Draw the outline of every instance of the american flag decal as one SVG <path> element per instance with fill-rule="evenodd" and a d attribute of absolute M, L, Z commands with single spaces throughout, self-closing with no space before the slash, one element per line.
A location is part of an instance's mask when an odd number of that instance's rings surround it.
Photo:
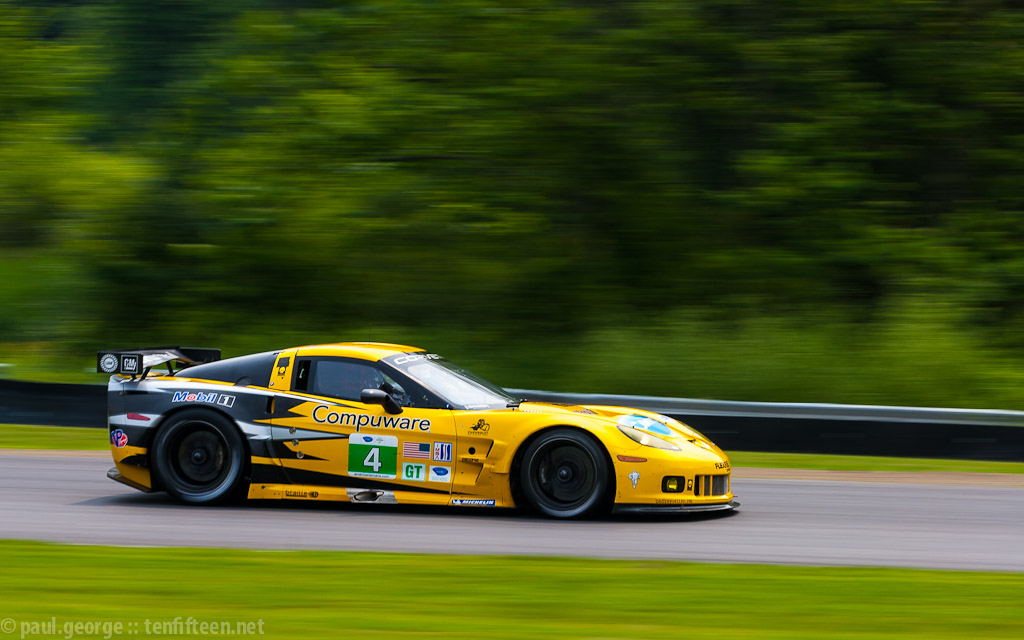
<path fill-rule="evenodd" d="M 429 460 L 431 456 L 431 452 L 430 445 L 427 443 L 404 442 L 402 452 L 404 458 L 424 459 Z"/>

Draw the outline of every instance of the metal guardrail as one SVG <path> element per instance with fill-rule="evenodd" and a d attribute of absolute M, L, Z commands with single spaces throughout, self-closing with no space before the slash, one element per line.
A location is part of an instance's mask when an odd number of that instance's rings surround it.
<path fill-rule="evenodd" d="M 1024 412 L 1012 411 L 827 404 L 743 402 L 619 395 L 562 393 L 534 390 L 509 389 L 514 395 L 531 400 L 570 404 L 606 405 L 635 407 L 674 417 L 700 430 L 726 450 L 792 452 L 1024 461 Z M 0 380 L 0 423 L 49 425 L 104 428 L 106 424 L 106 393 L 104 384 L 58 384 Z"/>
<path fill-rule="evenodd" d="M 622 395 L 563 393 L 535 390 L 509 389 L 508 391 L 519 397 L 556 403 L 636 407 L 666 415 L 674 414 L 836 420 L 871 420 L 942 424 L 970 424 L 1024 427 L 1024 411 L 905 407 L 874 405 L 854 405 L 819 403 L 780 403 L 729 401 Z"/>
<path fill-rule="evenodd" d="M 825 404 L 743 402 L 618 395 L 557 393 L 545 391 L 512 389 L 516 396 L 532 400 L 561 403 L 636 407 L 672 417 L 698 429 L 726 450 L 967 459 L 1024 461 L 1024 411 L 981 410 Z"/>

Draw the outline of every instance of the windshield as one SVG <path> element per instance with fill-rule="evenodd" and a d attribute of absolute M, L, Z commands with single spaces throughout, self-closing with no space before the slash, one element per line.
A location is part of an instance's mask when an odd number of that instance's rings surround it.
<path fill-rule="evenodd" d="M 492 408 L 504 408 L 517 400 L 503 389 L 448 361 L 436 354 L 424 353 L 414 353 L 389 357 L 384 360 L 396 367 L 420 384 L 432 391 L 454 407 L 472 410 Z"/>

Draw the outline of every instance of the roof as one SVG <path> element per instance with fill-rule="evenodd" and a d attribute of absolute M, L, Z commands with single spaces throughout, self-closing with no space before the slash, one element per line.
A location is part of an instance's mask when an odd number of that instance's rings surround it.
<path fill-rule="evenodd" d="M 315 355 L 349 357 L 376 361 L 395 354 L 414 352 L 424 352 L 422 348 L 411 346 L 390 343 L 368 342 L 347 342 L 341 343 L 302 346 L 297 348 L 297 356 L 311 356 Z"/>

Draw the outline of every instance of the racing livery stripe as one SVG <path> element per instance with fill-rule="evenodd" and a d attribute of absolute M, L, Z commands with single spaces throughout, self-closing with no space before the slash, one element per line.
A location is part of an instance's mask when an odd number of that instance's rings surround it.
<path fill-rule="evenodd" d="M 282 460 L 291 459 L 297 459 L 313 461 L 324 461 L 327 459 L 301 452 L 295 451 L 287 447 L 280 441 L 276 441 L 273 446 L 273 450 L 276 455 L 276 457 Z"/>
<path fill-rule="evenodd" d="M 239 395 L 273 397 L 278 400 L 290 400 L 295 401 L 296 405 L 307 402 L 318 402 L 358 410 L 366 410 L 361 407 L 355 406 L 333 399 L 312 395 L 307 396 L 289 392 L 284 392 L 256 387 L 245 387 L 228 384 L 218 384 L 183 378 L 177 378 L 172 381 L 168 380 L 152 379 L 138 382 L 141 388 L 122 390 L 126 394 L 145 394 L 149 393 L 158 394 L 174 393 L 194 389 Z"/>

